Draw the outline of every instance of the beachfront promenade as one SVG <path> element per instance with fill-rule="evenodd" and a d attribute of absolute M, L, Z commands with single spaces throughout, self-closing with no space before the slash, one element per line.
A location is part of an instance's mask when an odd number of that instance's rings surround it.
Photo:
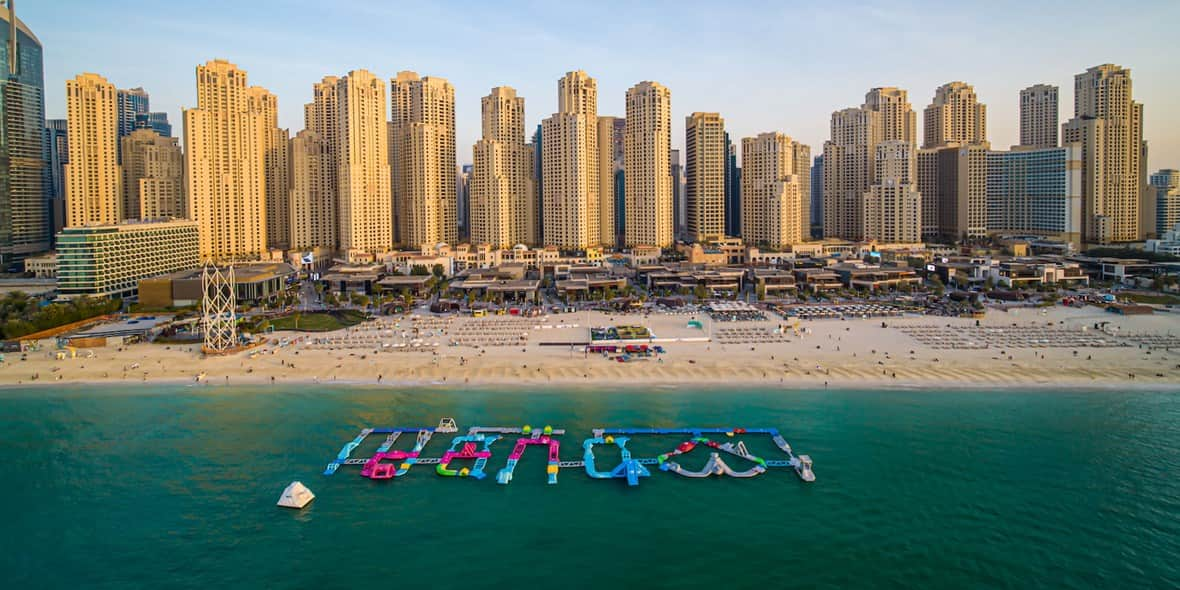
<path fill-rule="evenodd" d="M 1043 386 L 1143 387 L 1180 385 L 1180 314 L 1160 313 L 1147 316 L 1118 316 L 1094 307 L 1079 309 L 1059 307 L 1005 311 L 990 310 L 982 320 L 915 316 L 840 320 L 827 318 L 796 323 L 771 314 L 766 320 L 719 322 L 702 315 L 667 314 L 625 315 L 589 312 L 550 315 L 538 318 L 398 316 L 327 334 L 277 332 L 268 336 L 270 343 L 250 353 L 202 359 L 195 346 L 147 344 L 95 349 L 93 358 L 54 359 L 51 342 L 20 361 L 11 356 L 0 368 L 0 384 L 124 382 L 198 382 L 209 384 L 334 383 L 480 385 L 585 385 L 598 388 L 632 385 L 762 384 L 787 387 L 960 386 L 964 387 Z M 645 327 L 667 352 L 622 364 L 603 354 L 584 352 L 591 326 L 637 325 Z M 1093 329 L 1098 322 L 1109 322 L 1104 330 Z"/>

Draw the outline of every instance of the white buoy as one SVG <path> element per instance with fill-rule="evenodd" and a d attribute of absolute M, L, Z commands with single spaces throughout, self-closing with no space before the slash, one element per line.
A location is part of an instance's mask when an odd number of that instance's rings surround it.
<path fill-rule="evenodd" d="M 282 493 L 277 503 L 278 506 L 296 509 L 301 509 L 315 499 L 315 495 L 305 485 L 298 481 L 294 481 Z"/>

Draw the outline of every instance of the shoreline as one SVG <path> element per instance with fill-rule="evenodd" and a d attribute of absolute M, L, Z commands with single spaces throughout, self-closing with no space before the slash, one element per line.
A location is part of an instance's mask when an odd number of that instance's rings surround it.
<path fill-rule="evenodd" d="M 692 327 L 685 315 L 618 316 L 595 312 L 538 318 L 399 316 L 325 334 L 277 332 L 258 350 L 219 357 L 201 357 L 195 346 L 139 343 L 116 348 L 76 349 L 76 357 L 58 358 L 52 341 L 42 341 L 41 350 L 11 354 L 0 367 L 0 388 L 105 385 L 190 385 L 216 388 L 224 385 L 333 386 L 409 388 L 571 388 L 602 389 L 727 387 L 732 386 L 789 389 L 1104 389 L 1180 389 L 1180 314 L 1117 316 L 1099 310 L 1058 307 L 1044 310 L 992 311 L 978 324 L 973 319 L 919 316 L 883 319 L 815 320 L 793 324 L 776 317 L 753 321 L 720 322 L 699 316 L 705 327 Z M 572 343 L 586 338 L 590 326 L 641 324 L 664 343 L 665 353 L 624 363 Z M 429 344 L 417 349 L 407 348 L 408 341 Z M 1172 348 L 1150 348 L 1161 340 Z M 1097 324 L 1108 324 L 1108 331 L 1093 330 Z M 487 343 L 468 344 L 482 337 Z"/>

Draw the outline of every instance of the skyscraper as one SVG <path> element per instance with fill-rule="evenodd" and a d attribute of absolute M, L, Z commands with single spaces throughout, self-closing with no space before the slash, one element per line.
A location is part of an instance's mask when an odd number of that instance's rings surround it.
<path fill-rule="evenodd" d="M 118 161 L 117 110 L 116 88 L 102 76 L 85 72 L 66 82 L 67 112 L 70 158 L 65 166 L 67 215 L 66 227 L 76 227 L 119 224 L 125 219 L 121 171 Z"/>
<path fill-rule="evenodd" d="M 823 156 L 822 154 L 815 157 L 811 169 L 810 190 L 811 208 L 810 223 L 812 227 L 812 231 L 811 236 L 817 238 L 822 237 L 823 213 Z"/>
<path fill-rule="evenodd" d="M 47 249 L 51 239 L 47 197 L 49 193 L 50 174 L 44 132 L 44 91 L 42 65 L 42 46 L 30 29 L 15 16 L 13 7 L 10 2 L 7 10 L 0 10 L 0 39 L 4 42 L 0 55 L 0 125 L 2 129 L 0 136 L 0 269 L 6 268 L 14 261 Z"/>
<path fill-rule="evenodd" d="M 321 81 L 313 84 L 313 101 L 304 105 L 305 130 L 310 131 L 298 145 L 292 139 L 291 208 L 291 233 L 292 247 L 298 249 L 324 248 L 333 250 L 339 247 L 339 192 L 340 106 L 337 97 L 338 76 L 325 76 Z M 302 159 L 298 165 L 294 161 L 296 149 L 302 150 Z M 295 182 L 303 183 L 296 191 Z M 330 214 L 324 210 L 330 206 Z M 296 211 L 296 207 L 307 208 Z"/>
<path fill-rule="evenodd" d="M 1164 232 L 1173 230 L 1180 221 L 1180 170 L 1170 169 L 1161 169 L 1150 176 L 1150 187 L 1156 199 L 1156 216 L 1155 229 L 1156 235 L 1162 236 Z"/>
<path fill-rule="evenodd" d="M 403 245 L 414 248 L 441 243 L 454 244 L 459 240 L 454 176 L 456 163 L 455 141 L 454 88 L 447 80 L 431 76 L 421 77 L 415 72 L 402 71 L 391 82 L 392 120 L 390 126 L 391 140 L 390 155 L 393 178 L 394 210 L 398 232 L 397 240 Z"/>
<path fill-rule="evenodd" d="M 687 241 L 697 243 L 722 238 L 725 234 L 725 222 L 726 168 L 728 158 L 723 118 L 717 113 L 696 112 L 686 118 L 686 225 Z"/>
<path fill-rule="evenodd" d="M 533 163 L 524 140 L 524 98 L 518 97 L 514 89 L 505 86 L 493 88 L 490 94 L 482 98 L 482 138 L 473 146 L 473 163 L 471 181 L 471 242 L 478 244 L 489 244 L 498 248 L 510 248 L 518 244 L 535 244 L 534 219 L 536 214 L 533 197 L 532 170 Z"/>
<path fill-rule="evenodd" d="M 456 173 L 456 207 L 458 223 L 458 236 L 460 242 L 466 241 L 470 242 L 471 234 L 471 216 L 470 193 L 473 165 L 467 164 L 459 167 Z M 531 167 L 532 161 L 531 154 L 529 154 L 530 174 L 531 180 Z"/>
<path fill-rule="evenodd" d="M 897 139 L 881 141 L 876 147 L 874 183 L 864 195 L 863 210 L 863 239 L 891 243 L 915 243 L 921 241 L 921 196 L 916 187 L 916 147 L 913 142 Z"/>
<path fill-rule="evenodd" d="M 1076 248 L 1080 246 L 1081 206 L 1081 149 L 1079 144 L 1067 144 L 1060 147 L 1052 147 L 988 152 L 986 185 L 987 203 L 987 231 L 992 232 L 1015 232 L 1022 235 L 1033 234 L 1067 242 Z"/>
<path fill-rule="evenodd" d="M 626 118 L 624 132 L 624 148 L 626 220 L 623 243 L 629 247 L 644 245 L 666 248 L 674 243 L 672 178 L 671 169 L 671 116 L 670 91 L 658 83 L 644 80 L 628 90 L 626 100 Z"/>
<path fill-rule="evenodd" d="M 568 73 L 558 81 L 558 111 L 542 121 L 541 146 L 542 220 L 544 244 L 571 250 L 582 250 L 601 243 L 601 221 L 599 203 L 598 130 L 596 81 L 579 69 Z"/>
<path fill-rule="evenodd" d="M 745 243 L 781 247 L 804 241 L 810 235 L 809 198 L 804 195 L 810 190 L 809 183 L 799 172 L 810 167 L 809 149 L 781 133 L 770 132 L 742 140 L 742 220 L 741 235 Z"/>
<path fill-rule="evenodd" d="M 1143 105 L 1133 100 L 1131 70 L 1112 64 L 1102 64 L 1075 76 L 1074 117 L 1062 126 L 1062 142 L 1079 142 L 1082 147 L 1082 190 L 1083 204 L 1082 225 L 1083 241 L 1093 244 L 1139 241 L 1155 226 L 1155 195 L 1149 195 L 1145 185 L 1145 164 L 1143 157 L 1146 145 L 1143 141 Z"/>
<path fill-rule="evenodd" d="M 878 87 L 870 90 L 866 95 L 863 108 L 881 113 L 881 141 L 898 140 L 917 145 L 916 122 L 916 115 L 908 99 L 908 91 L 894 87 Z"/>
<path fill-rule="evenodd" d="M 600 116 L 598 120 L 598 161 L 600 201 L 600 242 L 603 246 L 614 248 L 620 244 L 625 210 L 624 190 L 622 184 L 622 173 L 624 165 L 624 139 L 625 119 L 620 117 Z"/>
<path fill-rule="evenodd" d="M 386 95 L 384 81 L 366 70 L 354 70 L 337 80 L 335 97 L 338 105 L 338 199 L 339 249 L 345 252 L 382 252 L 393 248 L 391 180 L 388 143 L 389 137 L 385 116 Z M 447 167 L 446 186 L 454 191 L 453 162 Z M 436 173 L 432 178 L 440 188 L 440 176 Z"/>
<path fill-rule="evenodd" d="M 266 138 L 263 115 L 251 109 L 246 73 L 230 62 L 218 59 L 196 67 L 197 108 L 184 110 L 185 193 L 189 219 L 198 222 L 200 258 L 204 261 L 228 261 L 260 258 L 267 250 L 265 148 Z"/>
<path fill-rule="evenodd" d="M 299 132 L 290 140 L 290 195 L 289 199 L 290 217 L 290 227 L 289 231 L 291 248 L 302 251 L 320 248 L 334 250 L 338 244 L 337 229 L 337 199 L 332 183 L 336 177 L 334 155 L 336 151 L 320 134 L 310 128 Z M 330 94 L 334 97 L 335 93 L 333 80 Z"/>
<path fill-rule="evenodd" d="M 670 152 L 670 167 L 669 171 L 671 178 L 673 222 L 673 241 L 682 239 L 687 222 L 687 205 L 685 201 L 684 182 L 684 166 L 682 162 L 680 150 L 673 148 Z"/>
<path fill-rule="evenodd" d="M 48 196 L 49 211 L 52 227 L 52 235 L 56 235 L 64 226 L 65 214 L 65 178 L 64 166 L 68 161 L 68 123 L 66 119 L 48 119 L 46 123 L 46 139 L 48 147 L 49 192 Z"/>
<path fill-rule="evenodd" d="M 289 232 L 289 134 L 287 130 L 278 128 L 278 114 L 277 97 L 262 87 L 251 87 L 249 94 L 250 108 L 261 115 L 264 135 L 266 191 L 267 246 L 274 248 L 285 248 L 289 246 L 290 239 Z"/>
<path fill-rule="evenodd" d="M 135 115 L 135 129 L 150 129 L 154 131 L 159 135 L 163 137 L 172 137 L 172 127 L 165 112 L 150 112 Z"/>
<path fill-rule="evenodd" d="M 928 149 L 952 145 L 979 144 L 987 144 L 986 121 L 986 105 L 979 103 L 973 86 L 959 81 L 953 81 L 937 88 L 932 103 L 924 110 L 924 139 L 923 148 Z"/>
<path fill-rule="evenodd" d="M 863 232 L 863 214 L 862 199 L 875 177 L 874 172 L 876 147 L 882 136 L 881 112 L 862 107 L 844 109 L 833 113 L 831 123 L 831 138 L 824 145 L 823 234 L 825 238 L 861 239 Z M 747 185 L 743 182 L 743 191 Z"/>
<path fill-rule="evenodd" d="M 138 129 L 121 139 L 123 182 L 123 205 L 126 218 L 148 220 L 183 217 L 187 209 L 183 196 L 183 154 L 176 138 L 164 137 L 149 129 Z"/>
<path fill-rule="evenodd" d="M 138 115 L 146 115 L 150 110 L 150 98 L 147 92 L 141 87 L 117 90 L 117 119 L 118 141 L 136 129 L 136 120 Z"/>
<path fill-rule="evenodd" d="M 1020 91 L 1020 146 L 1037 148 L 1056 147 L 1058 143 L 1058 123 L 1059 115 L 1058 86 L 1043 84 L 1036 84 Z"/>
<path fill-rule="evenodd" d="M 741 217 L 740 213 L 741 201 L 741 169 L 738 163 L 737 145 L 732 143 L 727 132 L 725 138 L 726 154 L 725 205 L 725 235 L 731 237 L 741 237 Z"/>

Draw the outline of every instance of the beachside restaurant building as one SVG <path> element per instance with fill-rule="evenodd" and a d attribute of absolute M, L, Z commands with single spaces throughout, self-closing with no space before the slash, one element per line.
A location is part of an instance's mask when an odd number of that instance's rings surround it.
<path fill-rule="evenodd" d="M 202 268 L 195 268 L 139 280 L 139 302 L 146 308 L 186 307 L 199 305 L 202 300 Z M 279 262 L 251 263 L 233 266 L 235 292 L 238 303 L 251 304 L 274 299 L 284 292 L 288 278 L 295 274 L 295 269 L 290 264 Z"/>
<path fill-rule="evenodd" d="M 1033 287 L 1048 284 L 1081 284 L 1088 285 L 1090 279 L 1078 263 L 1031 259 L 1025 260 L 1016 259 L 1000 262 L 991 268 L 991 277 L 997 285 L 1010 288 Z"/>
<path fill-rule="evenodd" d="M 852 289 L 866 289 L 870 290 L 895 289 L 904 285 L 917 286 L 921 284 L 922 280 L 911 268 L 889 267 L 859 264 L 853 264 L 838 264 L 830 267 L 840 278 L 843 284 Z"/>
<path fill-rule="evenodd" d="M 753 268 L 747 270 L 747 281 L 753 284 L 756 291 L 761 290 L 768 297 L 780 297 L 794 293 L 797 289 L 796 279 L 793 273 L 785 270 L 768 268 Z"/>
<path fill-rule="evenodd" d="M 376 284 L 376 290 L 381 292 L 392 293 L 402 296 L 408 294 L 416 298 L 429 297 L 433 275 L 389 275 L 378 280 Z"/>
<path fill-rule="evenodd" d="M 793 273 L 797 284 L 806 290 L 816 293 L 839 290 L 843 285 L 839 275 L 831 270 L 827 267 L 812 267 L 810 268 L 794 268 Z"/>
<path fill-rule="evenodd" d="M 356 293 L 371 295 L 374 290 L 374 286 L 387 275 L 385 265 L 377 263 L 364 265 L 338 265 L 331 268 L 319 278 L 326 291 L 343 294 Z"/>
<path fill-rule="evenodd" d="M 711 296 L 716 296 L 723 293 L 739 293 L 744 285 L 745 270 L 728 268 L 703 270 L 680 269 L 665 266 L 663 271 L 651 272 L 646 273 L 647 287 L 651 291 L 666 290 L 674 292 L 691 292 L 700 287 L 707 289 Z"/>

